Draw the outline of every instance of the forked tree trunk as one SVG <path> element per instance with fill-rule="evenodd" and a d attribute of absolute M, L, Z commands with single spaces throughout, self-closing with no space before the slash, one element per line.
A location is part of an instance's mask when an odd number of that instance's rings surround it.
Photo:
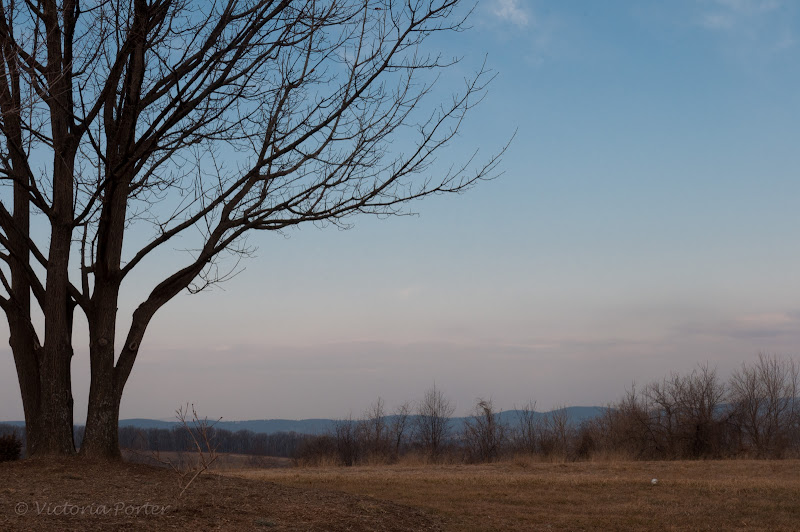
<path fill-rule="evenodd" d="M 121 397 L 149 320 L 155 310 L 141 307 L 133 314 L 133 322 L 120 354 L 119 361 L 115 364 L 116 313 L 118 296 L 118 285 L 100 283 L 93 299 L 96 303 L 95 310 L 89 317 L 91 379 L 87 419 L 83 442 L 79 452 L 84 457 L 110 460 L 121 459 L 118 431 Z"/>

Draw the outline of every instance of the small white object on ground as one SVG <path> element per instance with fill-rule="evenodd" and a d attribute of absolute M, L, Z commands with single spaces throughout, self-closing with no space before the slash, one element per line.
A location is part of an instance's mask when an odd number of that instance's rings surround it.
<path fill-rule="evenodd" d="M 654 477 L 651 481 L 651 482 L 652 485 L 656 485 L 658 482 L 659 481 L 655 478 Z"/>

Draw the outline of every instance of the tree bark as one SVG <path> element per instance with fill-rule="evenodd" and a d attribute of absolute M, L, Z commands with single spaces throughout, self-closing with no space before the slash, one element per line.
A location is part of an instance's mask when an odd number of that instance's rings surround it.
<path fill-rule="evenodd" d="M 45 26 L 47 62 L 43 72 L 49 90 L 44 99 L 48 107 L 53 150 L 52 189 L 52 208 L 48 214 L 51 227 L 46 269 L 46 283 L 43 296 L 44 342 L 41 348 L 34 351 L 38 369 L 39 398 L 34 420 L 28 431 L 32 439 L 29 448 L 36 455 L 47 454 L 66 455 L 75 453 L 73 434 L 73 401 L 71 389 L 72 325 L 74 306 L 69 290 L 69 266 L 74 216 L 74 176 L 77 145 L 73 132 L 72 71 L 72 34 L 75 12 L 74 1 L 66 2 L 62 10 L 51 0 L 42 3 L 41 19 Z M 19 354 L 15 352 L 15 358 L 29 358 L 21 345 Z M 28 375 L 20 375 L 20 380 L 31 381 Z M 29 257 L 29 251 L 26 247 L 23 257 Z M 63 33 L 60 24 L 60 16 L 64 23 Z"/>
<path fill-rule="evenodd" d="M 16 367 L 21 394 L 26 425 L 26 451 L 28 456 L 36 453 L 40 431 L 36 427 L 40 425 L 38 413 L 40 401 L 39 370 L 36 351 L 39 346 L 34 344 L 29 322 L 17 311 L 8 313 L 8 318 L 10 333 L 9 343 L 11 347 Z"/>
<path fill-rule="evenodd" d="M 86 428 L 80 451 L 82 456 L 105 459 L 116 459 L 121 458 L 118 437 L 119 412 L 122 390 L 122 386 L 117 386 L 114 364 L 115 337 L 118 289 L 106 283 L 100 283 L 93 299 L 93 311 L 89 317 L 91 378 Z"/>
<path fill-rule="evenodd" d="M 50 349 L 50 353 L 45 352 L 44 362 L 40 369 L 41 392 L 37 423 L 33 425 L 35 442 L 34 452 L 38 455 L 52 454 L 59 455 L 65 455 L 74 454 L 75 450 L 73 435 L 73 400 L 71 390 L 71 373 L 70 369 L 72 353 L 72 347 L 62 344 Z"/>
<path fill-rule="evenodd" d="M 121 459 L 118 434 L 119 416 L 122 389 L 115 386 L 115 380 L 111 377 L 104 377 L 106 364 L 97 360 L 104 361 L 107 357 L 105 350 L 94 346 L 94 341 L 89 353 L 92 361 L 92 374 L 86 428 L 80 450 L 80 455 L 89 458 L 114 460 Z M 113 374 L 113 350 L 111 369 Z M 105 368 L 100 371 L 99 366 Z"/>

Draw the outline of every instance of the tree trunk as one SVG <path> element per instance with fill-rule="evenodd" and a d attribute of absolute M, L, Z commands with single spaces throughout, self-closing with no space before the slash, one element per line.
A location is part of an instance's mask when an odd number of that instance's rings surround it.
<path fill-rule="evenodd" d="M 72 348 L 69 343 L 62 342 L 50 348 L 39 347 L 29 320 L 16 314 L 8 316 L 11 333 L 10 342 L 15 361 L 21 393 L 26 424 L 26 451 L 28 456 L 41 455 L 69 455 L 75 452 L 73 433 L 73 399 L 71 389 L 71 368 Z"/>
<path fill-rule="evenodd" d="M 86 427 L 80 451 L 82 456 L 104 459 L 121 459 L 118 436 L 119 412 L 122 390 L 115 377 L 114 359 L 116 314 L 118 291 L 117 287 L 99 284 L 94 299 L 96 303 L 95 309 L 89 318 L 91 379 Z"/>
<path fill-rule="evenodd" d="M 89 458 L 111 460 L 121 459 L 118 431 L 121 390 L 117 390 L 113 385 L 112 378 L 102 382 L 93 371 L 86 427 L 80 450 L 80 455 Z"/>
<path fill-rule="evenodd" d="M 68 305 L 67 319 L 60 322 L 64 329 L 54 331 L 57 327 L 51 323 L 50 328 L 52 335 L 62 340 L 40 348 L 29 317 L 18 311 L 9 313 L 10 343 L 16 366 L 26 424 L 26 451 L 28 456 L 41 455 L 65 455 L 74 454 L 75 450 L 73 435 L 73 398 L 71 390 L 71 361 L 73 354 L 71 342 L 71 322 L 72 308 Z"/>
<path fill-rule="evenodd" d="M 70 345 L 61 344 L 52 348 L 50 354 L 45 351 L 40 371 L 40 402 L 37 419 L 32 428 L 34 438 L 33 449 L 35 454 L 65 455 L 74 454 L 75 450 L 73 434 L 73 399 L 71 391 L 71 367 L 72 349 Z"/>
<path fill-rule="evenodd" d="M 36 453 L 37 443 L 40 439 L 41 430 L 35 427 L 39 424 L 40 386 L 39 370 L 37 358 L 38 343 L 34 343 L 30 322 L 18 312 L 8 313 L 10 334 L 10 344 L 15 362 L 21 394 L 26 425 L 26 454 L 30 456 Z"/>

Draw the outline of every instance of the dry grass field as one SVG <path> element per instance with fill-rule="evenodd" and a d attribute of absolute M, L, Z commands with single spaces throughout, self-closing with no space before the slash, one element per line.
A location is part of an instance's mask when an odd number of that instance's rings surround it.
<path fill-rule="evenodd" d="M 540 530 L 800 530 L 800 461 L 733 461 L 541 463 L 521 461 L 490 465 L 394 466 L 225 471 L 224 475 L 234 475 L 308 489 L 345 492 L 423 509 L 441 517 L 445 528 L 456 531 Z M 651 483 L 652 477 L 658 479 L 656 486 Z"/>
<path fill-rule="evenodd" d="M 0 463 L 0 531 L 11 530 L 316 530 L 320 531 L 385 530 L 407 531 L 430 530 L 474 531 L 565 530 L 800 530 L 800 461 L 594 462 L 572 463 L 546 463 L 521 460 L 489 465 L 434 465 L 414 464 L 345 468 L 296 468 L 282 461 L 252 463 L 247 457 L 231 456 L 196 481 L 181 499 L 175 472 L 138 463 L 107 464 L 88 462 L 76 458 L 65 460 L 30 460 Z"/>
<path fill-rule="evenodd" d="M 209 470 L 214 471 L 234 469 L 239 470 L 243 469 L 280 468 L 293 467 L 294 462 L 288 458 L 227 453 L 219 453 Z M 196 452 L 166 452 L 156 453 L 148 451 L 134 451 L 123 449 L 122 453 L 124 462 L 164 467 L 170 463 L 179 468 L 191 467 L 197 464 L 198 460 Z"/>
<path fill-rule="evenodd" d="M 140 464 L 87 462 L 78 457 L 66 459 L 37 459 L 0 463 L 0 531 L 73 531 L 77 532 L 131 530 L 163 531 L 168 530 L 197 532 L 210 530 L 237 531 L 268 530 L 316 532 L 371 530 L 409 532 L 442 530 L 440 520 L 428 512 L 393 503 L 335 491 L 304 489 L 262 481 L 210 474 L 201 475 L 180 499 L 176 497 L 180 490 L 173 470 Z"/>

